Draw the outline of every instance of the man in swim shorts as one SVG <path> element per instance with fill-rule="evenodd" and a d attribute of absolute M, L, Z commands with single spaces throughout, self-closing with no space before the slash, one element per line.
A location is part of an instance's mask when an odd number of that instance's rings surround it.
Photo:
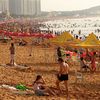
<path fill-rule="evenodd" d="M 58 71 L 57 78 L 56 85 L 59 91 L 60 94 L 61 92 L 59 84 L 60 82 L 64 82 L 65 87 L 66 89 L 66 93 L 68 97 L 68 79 L 69 65 L 67 63 L 66 64 L 62 58 L 60 58 L 59 57 L 58 62 L 60 66 L 59 73 Z"/>

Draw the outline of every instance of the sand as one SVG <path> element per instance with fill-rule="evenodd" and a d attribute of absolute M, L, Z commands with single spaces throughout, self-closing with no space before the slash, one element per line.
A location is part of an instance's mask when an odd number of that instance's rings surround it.
<path fill-rule="evenodd" d="M 32 54 L 30 57 L 30 46 L 14 46 L 16 47 L 16 51 L 15 60 L 16 64 L 20 64 L 27 65 L 31 69 L 23 70 L 14 66 L 4 66 L 1 64 L 8 64 L 10 60 L 9 49 L 10 44 L 9 43 L 7 44 L 0 44 L 0 65 L 1 63 L 0 70 L 0 84 L 3 84 L 16 85 L 20 83 L 21 83 L 31 88 L 32 88 L 31 84 L 35 79 L 36 75 L 40 74 L 41 75 L 42 75 L 47 85 L 47 86 L 55 88 L 56 77 L 55 74 L 56 74 L 59 68 L 59 67 L 56 60 L 55 49 L 53 48 L 45 48 L 37 47 L 33 46 Z M 94 73 L 87 72 L 83 73 L 84 81 L 76 84 L 75 81 L 75 74 L 74 70 L 79 68 L 81 66 L 73 64 L 75 65 L 70 65 L 69 82 L 69 94 L 70 100 L 100 100 L 100 71 L 97 71 Z M 63 91 L 63 93 L 59 96 L 41 96 L 41 97 L 34 95 L 21 95 L 15 94 L 8 89 L 2 88 L 0 88 L 0 100 L 67 100 L 66 97 L 65 89 L 63 83 L 61 83 L 61 88 Z"/>

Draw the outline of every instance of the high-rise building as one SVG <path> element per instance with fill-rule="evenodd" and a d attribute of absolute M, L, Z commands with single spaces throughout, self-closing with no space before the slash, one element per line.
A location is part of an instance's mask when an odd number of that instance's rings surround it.
<path fill-rule="evenodd" d="M 11 15 L 19 15 L 19 16 L 21 15 L 24 16 L 22 15 L 27 16 L 27 15 L 30 16 L 37 15 L 41 13 L 41 11 L 40 0 L 9 0 L 9 10 Z"/>
<path fill-rule="evenodd" d="M 41 1 L 39 0 L 34 1 L 37 3 L 35 3 L 36 7 L 35 5 L 36 9 L 36 13 L 38 16 L 41 12 Z"/>
<path fill-rule="evenodd" d="M 0 10 L 1 12 L 5 12 L 9 11 L 9 0 L 0 0 Z"/>

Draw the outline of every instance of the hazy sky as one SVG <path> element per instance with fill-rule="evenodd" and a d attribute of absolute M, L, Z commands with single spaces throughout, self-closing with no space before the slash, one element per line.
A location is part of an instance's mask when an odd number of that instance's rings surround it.
<path fill-rule="evenodd" d="M 79 10 L 88 8 L 100 5 L 100 0 L 41 0 L 41 5 L 42 11 L 66 11 Z"/>

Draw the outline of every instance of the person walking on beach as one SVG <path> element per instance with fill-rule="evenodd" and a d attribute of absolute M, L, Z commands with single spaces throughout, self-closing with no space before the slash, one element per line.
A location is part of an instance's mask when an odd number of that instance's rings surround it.
<path fill-rule="evenodd" d="M 64 82 L 64 83 L 66 90 L 67 98 L 68 96 L 68 77 L 69 69 L 69 65 L 67 63 L 66 64 L 62 58 L 59 58 L 58 60 L 60 67 L 60 69 L 57 75 L 57 79 L 56 84 L 57 88 L 59 91 L 60 94 L 61 92 L 59 84 L 60 82 Z"/>
<path fill-rule="evenodd" d="M 11 56 L 10 63 L 13 67 L 14 65 L 14 60 L 15 50 L 14 43 L 11 43 L 10 50 L 10 58 Z"/>

